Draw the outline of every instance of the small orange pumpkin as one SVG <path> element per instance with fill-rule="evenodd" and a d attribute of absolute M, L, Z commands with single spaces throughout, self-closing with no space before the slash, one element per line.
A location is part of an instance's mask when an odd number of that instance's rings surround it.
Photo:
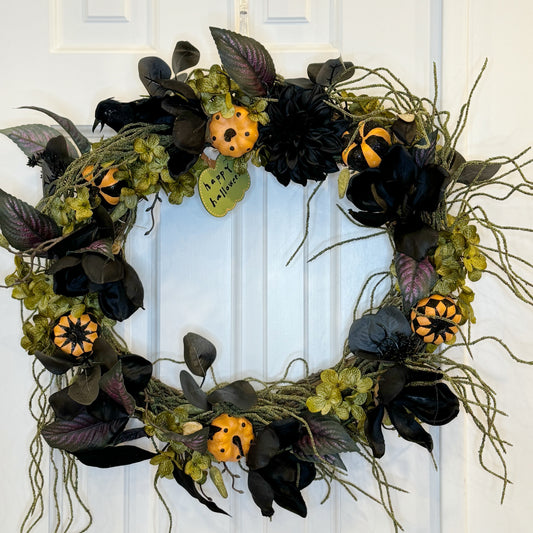
<path fill-rule="evenodd" d="M 119 201 L 121 191 L 123 184 L 114 177 L 114 173 L 119 169 L 115 167 L 108 170 L 104 175 L 94 179 L 93 173 L 94 167 L 90 165 L 82 169 L 82 176 L 93 185 L 97 187 L 100 195 L 109 206 L 116 206 Z"/>
<path fill-rule="evenodd" d="M 224 156 L 239 157 L 251 151 L 258 138 L 258 125 L 256 121 L 251 120 L 247 109 L 241 106 L 235 106 L 235 112 L 233 116 L 229 118 L 224 118 L 220 113 L 216 113 L 211 119 L 209 127 L 209 132 L 211 144 Z"/>
<path fill-rule="evenodd" d="M 344 164 L 357 171 L 361 171 L 367 168 L 375 168 L 380 165 L 382 157 L 387 151 L 391 144 L 391 140 L 389 132 L 383 128 L 378 126 L 373 121 L 367 121 L 359 123 L 359 128 L 354 140 L 342 153 L 342 159 Z"/>
<path fill-rule="evenodd" d="M 438 345 L 442 343 L 451 341 L 458 331 L 457 324 L 461 321 L 462 317 L 455 303 L 451 298 L 437 294 L 419 300 L 416 306 L 411 312 L 411 327 L 412 331 L 422 338 L 424 342 Z"/>
<path fill-rule="evenodd" d="M 236 417 L 226 414 L 222 414 L 215 418 L 211 423 L 212 427 L 219 428 L 208 441 L 207 447 L 209 452 L 214 456 L 217 461 L 224 462 L 234 462 L 247 455 L 254 438 L 253 427 L 250 421 L 243 417 Z"/>
<path fill-rule="evenodd" d="M 53 328 L 52 333 L 52 340 L 54 344 L 64 352 L 76 358 L 79 358 L 92 352 L 94 343 L 98 337 L 100 332 L 100 327 L 95 318 L 92 314 L 88 313 L 83 314 L 78 318 L 71 314 L 67 313 L 60 317 Z"/>

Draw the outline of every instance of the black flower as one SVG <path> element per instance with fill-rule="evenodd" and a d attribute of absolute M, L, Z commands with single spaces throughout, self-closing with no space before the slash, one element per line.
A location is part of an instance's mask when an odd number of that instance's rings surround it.
<path fill-rule="evenodd" d="M 368 226 L 377 227 L 387 223 L 394 223 L 394 240 L 398 250 L 416 259 L 423 258 L 429 248 L 436 243 L 438 233 L 422 221 L 422 214 L 436 211 L 441 200 L 448 173 L 441 167 L 435 164 L 419 166 L 404 146 L 397 144 L 391 147 L 383 157 L 379 167 L 368 169 L 352 177 L 349 183 L 346 196 L 360 211 L 350 210 L 350 214 L 359 222 Z"/>
<path fill-rule="evenodd" d="M 402 438 L 420 445 L 430 451 L 434 448 L 431 435 L 423 429 L 419 421 L 433 425 L 442 425 L 446 424 L 455 418 L 459 411 L 459 401 L 447 385 L 439 381 L 442 377 L 442 373 L 431 371 L 413 370 L 401 365 L 395 365 L 386 370 L 378 379 L 378 391 L 375 398 L 377 406 L 367 411 L 367 418 L 365 422 L 365 433 L 375 457 L 380 458 L 385 454 L 385 443 L 382 431 L 382 423 L 386 411 L 392 424 Z"/>
<path fill-rule="evenodd" d="M 58 259 L 48 268 L 48 273 L 53 275 L 53 289 L 56 294 L 68 296 L 81 296 L 93 292 L 97 292 L 100 307 L 104 315 L 115 320 L 122 321 L 132 315 L 143 303 L 143 286 L 136 272 L 120 254 L 111 253 L 112 241 L 112 229 L 108 227 L 109 219 L 105 214 L 101 220 L 94 220 L 66 237 L 51 249 L 50 255 Z M 103 215 L 99 211 L 98 216 Z"/>
<path fill-rule="evenodd" d="M 365 359 L 384 361 L 402 361 L 417 351 L 421 341 L 413 335 L 409 322 L 402 312 L 396 307 L 388 306 L 379 310 L 376 314 L 366 315 L 352 323 L 349 334 L 349 347 L 353 353 Z"/>
<path fill-rule="evenodd" d="M 326 94 L 320 85 L 308 90 L 294 85 L 287 85 L 280 90 L 278 101 L 270 103 L 267 110 L 271 122 L 260 128 L 259 145 L 265 147 L 268 154 L 268 162 L 264 168 L 273 174 L 281 184 L 287 186 L 291 180 L 305 186 L 308 180 L 323 181 L 328 174 L 338 170 L 335 159 L 342 151 L 341 135 L 345 128 L 344 120 L 335 120 L 333 109 L 325 102 Z"/>
<path fill-rule="evenodd" d="M 274 513 L 273 502 L 290 511 L 300 516 L 305 517 L 307 513 L 307 508 L 300 491 L 308 486 L 316 477 L 316 468 L 314 463 L 302 460 L 292 453 L 292 448 L 302 436 L 302 424 L 293 417 L 273 422 L 264 428 L 252 444 L 247 459 L 247 464 L 249 468 L 248 481 L 248 486 L 254 500 L 261 510 L 263 516 L 271 517 Z"/>

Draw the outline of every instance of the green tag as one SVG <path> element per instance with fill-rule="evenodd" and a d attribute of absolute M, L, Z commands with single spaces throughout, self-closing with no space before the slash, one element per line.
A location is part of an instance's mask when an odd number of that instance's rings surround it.
<path fill-rule="evenodd" d="M 243 199 L 245 193 L 249 188 L 251 183 L 249 175 L 247 171 L 243 174 L 239 174 L 234 171 L 234 159 L 219 155 L 214 169 L 207 169 L 202 172 L 199 179 L 199 190 L 201 199 L 204 206 L 211 215 L 218 217 L 222 217 L 235 207 L 237 203 Z"/>
<path fill-rule="evenodd" d="M 350 172 L 348 168 L 345 168 L 341 170 L 341 171 L 338 178 L 338 195 L 341 200 L 344 196 L 346 192 L 350 178 Z"/>

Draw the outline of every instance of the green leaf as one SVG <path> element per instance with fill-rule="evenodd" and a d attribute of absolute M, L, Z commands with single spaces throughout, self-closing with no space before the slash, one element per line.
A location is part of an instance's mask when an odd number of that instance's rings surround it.
<path fill-rule="evenodd" d="M 215 466 L 210 466 L 209 473 L 211 480 L 217 489 L 220 494 L 223 498 L 227 498 L 228 496 L 227 490 L 225 486 L 222 474 L 219 469 Z"/>

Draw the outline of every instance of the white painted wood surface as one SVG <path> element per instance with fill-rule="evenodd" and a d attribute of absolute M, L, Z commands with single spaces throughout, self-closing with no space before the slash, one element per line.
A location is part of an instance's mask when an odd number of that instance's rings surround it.
<path fill-rule="evenodd" d="M 181 355 L 181 337 L 192 329 L 213 339 L 219 352 L 215 370 L 221 378 L 252 375 L 267 378 L 278 377 L 289 360 L 301 355 L 316 369 L 337 360 L 350 323 L 352 305 L 367 274 L 390 266 L 390 249 L 385 241 L 378 252 L 376 242 L 348 245 L 307 264 L 306 259 L 325 246 L 355 233 L 337 210 L 335 177 L 320 189 L 313 204 L 310 239 L 290 266 L 284 266 L 303 234 L 306 200 L 313 187 L 281 187 L 274 178 L 254 169 L 251 189 L 236 210 L 222 220 L 209 217 L 196 196 L 179 207 L 162 205 L 158 227 L 148 239 L 143 234 L 150 221 L 141 215 L 138 230 L 130 240 L 129 257 L 146 285 L 146 311 L 137 313 L 124 327 L 131 349 L 152 358 Z M 303 75 L 307 64 L 339 55 L 365 66 L 388 66 L 417 94 L 432 95 L 432 60 L 441 75 L 442 107 L 456 112 L 464 100 L 486 56 L 490 63 L 476 95 L 460 150 L 470 158 L 516 153 L 532 143 L 530 92 L 533 76 L 529 60 L 533 42 L 529 26 L 533 11 L 527 0 L 502 3 L 495 0 L 419 0 L 362 2 L 350 0 L 249 0 L 249 32 L 271 49 L 278 71 L 286 76 Z M 126 102 L 144 93 L 136 74 L 136 61 L 145 54 L 169 59 L 176 39 L 188 39 L 201 50 L 203 67 L 218 60 L 207 26 L 237 27 L 240 1 L 200 0 L 190 3 L 167 0 L 52 0 L 48 3 L 22 0 L 3 10 L 0 67 L 0 127 L 49 120 L 17 106 L 38 105 L 70 117 L 76 124 L 90 124 L 95 103 L 111 95 Z M 389 435 L 383 465 L 392 481 L 412 493 L 392 495 L 397 515 L 407 532 L 472 533 L 506 528 L 527 532 L 533 515 L 530 505 L 533 467 L 529 458 L 533 434 L 531 369 L 513 364 L 495 348 L 479 346 L 473 364 L 498 393 L 501 408 L 512 416 L 499 422 L 500 430 L 514 446 L 506 457 L 513 482 L 504 505 L 499 505 L 499 482 L 481 470 L 476 460 L 479 436 L 464 416 L 436 432 L 438 473 L 424 450 Z M 337 487 L 324 505 L 319 505 L 326 488 L 318 482 L 304 492 L 310 512 L 306 521 L 278 508 L 273 523 L 261 518 L 249 496 L 232 494 L 224 504 L 234 519 L 208 514 L 178 487 L 164 482 L 160 485 L 175 514 L 174 532 L 203 531 L 241 532 L 253 529 L 271 533 L 297 528 L 307 532 L 393 531 L 380 507 L 363 496 L 355 503 Z M 26 408 L 32 385 L 30 359 L 19 346 L 18 304 L 3 292 L 0 307 L 4 320 L 0 333 L 3 356 L 0 510 L 3 532 L 17 532 L 31 496 L 26 474 L 33 422 Z M 91 531 L 145 533 L 167 531 L 167 518 L 151 487 L 153 469 L 148 464 L 103 471 L 80 468 L 80 485 L 95 515 Z M 476 283 L 477 333 L 501 335 L 521 357 L 529 358 L 531 309 L 521 308 L 490 280 Z M 0 187 L 33 203 L 40 197 L 36 171 L 25 166 L 25 158 L 9 140 L 0 137 Z M 489 206 L 494 216 L 511 224 L 531 224 L 531 201 L 514 201 Z M 347 458 L 351 479 L 375 495 L 376 489 L 367 468 L 357 456 Z M 177 383 L 177 367 L 164 363 L 156 370 L 165 380 Z M 533 245 L 525 238 L 513 240 L 517 252 L 532 259 Z M 53 508 L 34 531 L 41 533 L 55 530 Z M 5 253 L 0 256 L 0 275 L 11 272 L 11 258 Z"/>

